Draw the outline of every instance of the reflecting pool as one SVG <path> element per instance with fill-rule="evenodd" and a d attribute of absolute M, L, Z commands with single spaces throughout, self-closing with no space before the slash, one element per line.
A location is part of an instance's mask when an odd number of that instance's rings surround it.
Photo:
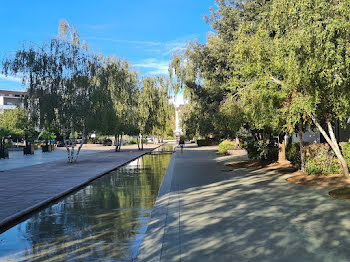
<path fill-rule="evenodd" d="M 150 154 L 142 157 L 117 170 L 112 172 L 93 182 L 87 186 L 44 209 L 34 214 L 23 222 L 0 234 L 0 261 L 129 261 L 137 255 L 137 251 L 145 233 L 152 208 L 154 204 L 165 172 L 172 154 Z"/>

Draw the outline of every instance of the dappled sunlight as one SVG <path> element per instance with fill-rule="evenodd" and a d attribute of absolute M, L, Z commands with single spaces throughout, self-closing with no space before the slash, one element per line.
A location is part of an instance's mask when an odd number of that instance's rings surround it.
<path fill-rule="evenodd" d="M 350 206 L 345 204 L 332 201 L 324 191 L 319 189 L 299 190 L 297 186 L 289 184 L 278 176 L 272 174 L 265 171 L 257 171 L 247 172 L 243 170 L 234 170 L 229 180 L 208 185 L 202 187 L 187 189 L 181 192 L 181 238 L 182 258 L 188 262 L 195 258 L 214 255 L 215 252 L 233 254 L 237 261 L 244 261 L 250 259 L 257 261 L 274 261 L 274 258 L 280 258 L 275 261 L 288 261 L 283 259 L 294 256 L 304 260 L 310 255 L 317 257 L 318 261 L 347 261 L 348 252 L 345 247 L 350 244 L 350 240 L 346 231 L 350 229 Z M 330 259 L 333 251 L 338 253 L 336 260 Z M 344 212 L 344 208 L 348 208 L 349 212 Z"/>
<path fill-rule="evenodd" d="M 186 148 L 184 154 L 176 155 L 178 161 L 175 170 L 173 185 L 173 191 L 158 203 L 161 207 L 167 209 L 167 213 L 164 238 L 160 239 L 161 233 L 152 235 L 159 237 L 152 247 L 148 242 L 149 250 L 141 261 L 149 261 L 159 256 L 163 262 L 176 261 L 287 261 L 322 261 L 327 262 L 334 261 L 339 262 L 348 261 L 350 240 L 350 203 L 335 200 L 328 196 L 327 189 L 316 187 L 308 187 L 292 184 L 285 180 L 289 176 L 275 174 L 274 170 L 263 169 L 253 170 L 241 168 L 230 171 L 224 171 L 223 165 L 233 160 L 233 157 L 213 157 L 214 163 L 203 160 L 205 155 L 213 156 L 215 152 L 208 149 L 202 148 L 196 152 L 196 148 Z M 189 155 L 193 156 L 193 161 L 181 161 Z M 188 165 L 193 165 L 192 170 Z"/>

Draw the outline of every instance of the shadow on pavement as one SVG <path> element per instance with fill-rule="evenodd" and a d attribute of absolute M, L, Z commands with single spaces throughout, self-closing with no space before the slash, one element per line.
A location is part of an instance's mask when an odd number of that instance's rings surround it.
<path fill-rule="evenodd" d="M 292 184 L 285 181 L 286 175 L 275 175 L 273 171 L 238 169 L 224 172 L 226 162 L 228 158 L 216 156 L 214 149 L 187 147 L 183 154 L 177 152 L 172 185 L 172 192 L 168 195 L 169 201 L 159 202 L 168 209 L 163 239 L 154 239 L 154 244 L 149 250 L 147 258 L 141 261 L 157 261 L 157 248 L 161 249 L 161 261 L 267 261 L 307 261 L 342 262 L 349 261 L 350 253 L 350 203 L 335 200 L 329 197 L 327 189 Z"/>

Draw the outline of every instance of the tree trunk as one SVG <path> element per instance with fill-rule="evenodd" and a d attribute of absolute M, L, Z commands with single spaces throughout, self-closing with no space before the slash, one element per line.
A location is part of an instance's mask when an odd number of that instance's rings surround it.
<path fill-rule="evenodd" d="M 28 145 L 28 137 L 29 136 L 25 135 L 24 140 L 24 146 L 27 147 Z"/>
<path fill-rule="evenodd" d="M 121 151 L 122 142 L 123 140 L 122 141 L 123 137 L 123 133 L 124 134 L 123 132 L 120 136 L 119 143 L 119 151 Z"/>
<path fill-rule="evenodd" d="M 279 145 L 278 162 L 281 163 L 286 162 L 287 158 L 286 160 L 286 145 L 285 134 L 279 136 Z"/>
<path fill-rule="evenodd" d="M 0 139 L 0 159 L 5 156 L 3 156 L 4 152 L 4 139 L 2 136 Z"/>
<path fill-rule="evenodd" d="M 74 162 L 76 162 L 78 158 L 80 151 L 84 144 L 86 139 L 86 133 L 85 124 L 83 127 L 82 140 L 80 145 L 77 151 L 76 155 L 74 159 Z"/>
<path fill-rule="evenodd" d="M 235 140 L 237 148 L 238 147 L 240 147 L 240 141 L 238 137 L 236 136 Z"/>
<path fill-rule="evenodd" d="M 115 151 L 118 152 L 121 150 L 122 136 L 124 135 L 120 134 L 121 135 L 117 134 L 115 136 L 115 144 L 116 142 L 115 147 L 116 145 Z"/>
<path fill-rule="evenodd" d="M 115 152 L 118 152 L 119 150 L 119 134 L 115 134 Z"/>
<path fill-rule="evenodd" d="M 65 127 L 62 128 L 63 136 L 64 144 L 66 148 L 68 157 L 68 162 L 70 163 L 72 162 L 71 157 L 70 150 L 66 137 L 66 132 Z"/>
<path fill-rule="evenodd" d="M 330 136 L 329 136 L 319 123 L 315 117 L 311 115 L 311 119 L 322 134 L 326 140 L 328 144 L 329 144 L 336 155 L 341 166 L 343 175 L 349 178 L 349 172 L 347 163 L 342 154 L 334 134 L 333 128 L 330 121 L 328 119 L 326 122 Z"/>
<path fill-rule="evenodd" d="M 305 172 L 305 162 L 304 151 L 303 134 L 302 127 L 302 123 L 300 120 L 299 127 L 299 132 L 300 148 L 300 154 L 301 164 L 300 168 L 302 172 Z"/>
<path fill-rule="evenodd" d="M 74 150 L 76 142 L 75 134 L 75 130 L 73 122 L 71 124 L 71 130 L 72 138 L 71 142 L 72 140 L 71 153 L 71 163 L 75 162 L 74 161 Z"/>
<path fill-rule="evenodd" d="M 141 149 L 143 152 L 144 147 L 143 149 L 143 136 L 142 133 L 140 138 L 141 140 Z"/>

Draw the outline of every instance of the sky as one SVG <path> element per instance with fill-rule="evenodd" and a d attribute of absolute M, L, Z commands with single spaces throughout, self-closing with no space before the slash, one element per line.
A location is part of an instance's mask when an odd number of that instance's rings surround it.
<path fill-rule="evenodd" d="M 90 51 L 101 53 L 105 55 L 115 55 L 132 63 L 135 69 L 141 76 L 161 74 L 167 74 L 169 59 L 170 55 L 185 48 L 187 42 L 196 39 L 200 42 L 204 42 L 210 29 L 203 19 L 203 15 L 209 14 L 209 7 L 215 5 L 215 0 L 84 0 L 62 0 L 58 1 L 40 0 L 19 0 L 15 1 L 1 0 L 0 5 L 0 59 L 13 53 L 19 48 L 24 41 L 29 41 L 39 44 L 57 35 L 60 19 L 65 19 L 79 31 L 81 39 L 87 41 Z M 6 78 L 0 71 L 0 89 L 21 90 L 26 89 L 21 84 L 19 78 L 13 76 Z"/>

